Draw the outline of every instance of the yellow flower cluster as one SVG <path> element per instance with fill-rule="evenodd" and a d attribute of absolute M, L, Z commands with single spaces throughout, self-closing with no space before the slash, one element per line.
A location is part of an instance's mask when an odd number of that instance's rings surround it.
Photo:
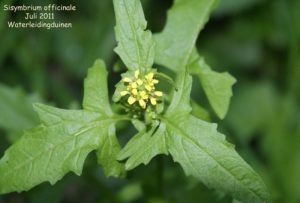
<path fill-rule="evenodd" d="M 138 70 L 134 72 L 134 78 L 132 78 L 126 77 L 121 80 L 126 83 L 126 90 L 120 92 L 121 97 L 129 95 L 127 102 L 131 105 L 135 103 L 136 102 L 138 102 L 140 106 L 144 109 L 145 109 L 149 101 L 154 107 L 157 103 L 157 99 L 158 101 L 163 95 L 164 94 L 160 91 L 155 91 L 155 85 L 160 82 L 156 79 L 154 79 L 154 73 L 152 72 L 147 73 L 144 77 L 140 77 L 140 73 Z"/>

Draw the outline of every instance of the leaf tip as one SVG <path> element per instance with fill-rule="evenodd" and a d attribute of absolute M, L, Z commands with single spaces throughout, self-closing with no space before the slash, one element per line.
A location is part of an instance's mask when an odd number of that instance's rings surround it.
<path fill-rule="evenodd" d="M 125 158 L 123 154 L 119 153 L 116 158 L 117 161 L 123 161 Z"/>
<path fill-rule="evenodd" d="M 41 103 L 33 103 L 32 105 L 35 112 L 39 113 L 43 108 L 45 105 Z"/>
<path fill-rule="evenodd" d="M 134 165 L 133 165 L 127 161 L 125 165 L 125 170 L 128 171 L 133 169 L 134 167 Z"/>

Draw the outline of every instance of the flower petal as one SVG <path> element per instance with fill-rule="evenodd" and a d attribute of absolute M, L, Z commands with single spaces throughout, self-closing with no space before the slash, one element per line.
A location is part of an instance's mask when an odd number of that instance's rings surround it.
<path fill-rule="evenodd" d="M 152 97 L 151 96 L 150 101 L 152 105 L 156 105 L 157 103 L 156 98 Z"/>
<path fill-rule="evenodd" d="M 132 88 L 131 93 L 136 96 L 138 93 L 137 89 L 133 89 Z"/>
<path fill-rule="evenodd" d="M 160 97 L 164 94 L 160 91 L 155 91 L 154 94 L 159 97 Z"/>
<path fill-rule="evenodd" d="M 136 102 L 136 98 L 135 98 L 131 96 L 128 98 L 128 103 L 131 105 Z"/>
<path fill-rule="evenodd" d="M 146 108 L 146 104 L 144 100 L 142 99 L 139 100 L 139 105 L 143 108 L 145 109 Z"/>

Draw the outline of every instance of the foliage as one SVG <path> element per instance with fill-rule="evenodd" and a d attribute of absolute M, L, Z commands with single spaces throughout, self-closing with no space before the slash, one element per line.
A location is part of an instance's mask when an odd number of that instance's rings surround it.
<path fill-rule="evenodd" d="M 25 81 L 25 90 L 37 90 L 43 98 L 27 95 L 23 91 L 1 86 L 0 91 L 1 127 L 13 145 L 6 152 L 0 163 L 0 189 L 2 193 L 27 190 L 45 181 L 54 183 L 71 171 L 82 175 L 81 179 L 69 174 L 53 187 L 44 184 L 21 195 L 32 202 L 49 197 L 49 193 L 54 193 L 53 199 L 72 198 L 72 203 L 89 196 L 96 201 L 121 202 L 145 201 L 150 202 L 239 202 L 228 195 L 246 202 L 269 201 L 268 193 L 261 179 L 237 153 L 232 145 L 227 142 L 223 134 L 227 134 L 227 138 L 237 144 L 237 150 L 263 177 L 271 191 L 273 200 L 277 202 L 295 202 L 299 200 L 298 168 L 299 146 L 298 86 L 297 79 L 299 75 L 297 57 L 300 51 L 295 44 L 300 41 L 296 24 L 298 3 L 292 2 L 290 6 L 280 0 L 272 2 L 242 1 L 234 6 L 222 3 L 207 28 L 198 38 L 198 34 L 216 5 L 215 1 L 194 1 L 176 0 L 169 11 L 165 28 L 159 33 L 152 35 L 148 29 L 155 30 L 155 14 L 150 10 L 161 10 L 152 2 L 142 1 L 150 24 L 147 25 L 140 2 L 133 1 L 115 1 L 117 52 L 123 62 L 117 61 L 123 72 L 126 65 L 128 71 L 122 74 L 122 79 L 117 85 L 113 100 L 116 104 L 109 104 L 110 92 L 114 91 L 112 87 L 120 78 L 114 73 L 109 73 L 108 82 L 106 68 L 103 61 L 97 60 L 84 81 L 83 110 L 65 110 L 35 103 L 34 108 L 42 121 L 39 125 L 30 103 L 53 100 L 57 106 L 79 108 L 75 101 L 81 98 L 80 88 L 85 65 L 100 53 L 110 67 L 115 61 L 110 48 L 115 44 L 111 37 L 112 16 L 108 17 L 112 7 L 105 1 L 84 6 L 85 10 L 99 5 L 107 14 L 104 20 L 95 14 L 90 23 L 95 25 L 88 37 L 76 31 L 57 34 L 42 33 L 36 50 L 46 50 L 26 53 L 27 47 L 31 46 L 32 41 L 20 40 L 20 44 L 14 43 L 14 39 L 24 36 L 13 32 L 9 36 L 6 29 L 2 30 L 4 44 L 1 48 L 0 61 L 8 67 L 19 67 L 19 76 L 4 68 L 1 78 L 5 84 L 19 81 L 22 74 Z M 154 80 L 160 80 L 155 88 L 163 92 L 162 98 L 155 105 L 146 100 L 145 110 L 136 102 L 131 105 L 127 101 L 128 95 L 116 98 L 122 88 L 129 84 L 122 81 L 127 76 L 133 77 L 137 68 L 142 76 L 154 72 Z M 236 80 L 226 72 L 229 68 L 239 82 L 235 87 L 233 101 L 230 109 L 232 87 Z M 106 176 L 124 177 L 127 170 L 126 180 L 106 179 L 97 165 L 97 160 Z M 60 191 L 72 190 L 84 191 L 80 197 L 74 193 L 68 197 Z M 46 60 L 47 54 L 52 52 L 58 50 L 52 57 L 58 65 Z M 81 48 L 73 46 L 78 39 L 87 40 Z M 210 123 L 218 118 L 224 119 L 229 108 L 228 117 L 218 125 Z M 54 45 L 46 42 L 50 36 L 56 36 Z M 271 10 L 273 17 L 264 13 L 265 8 Z M 183 168 L 187 177 L 182 176 L 179 165 Z M 6 142 L 1 142 L 0 149 L 6 148 Z M 87 53 L 80 63 L 80 53 Z M 63 41 L 64 49 L 55 44 Z M 33 66 L 31 55 L 37 56 Z M 0 197 L 6 200 L 17 195 Z M 212 64 L 217 71 L 213 70 L 208 64 Z M 273 19 L 277 14 L 283 18 Z M 65 54 L 72 49 L 72 55 Z M 276 24 L 268 24 L 272 19 Z M 129 126 L 130 120 L 135 129 Z M 165 1 L 161 7 L 167 7 Z M 287 36 L 286 30 L 292 30 Z M 22 130 L 26 130 L 21 139 Z M 170 157 L 179 164 L 174 164 Z M 289 8 L 291 12 L 283 13 Z M 253 18 L 251 11 L 256 14 Z M 91 50 L 83 52 L 77 50 Z"/>

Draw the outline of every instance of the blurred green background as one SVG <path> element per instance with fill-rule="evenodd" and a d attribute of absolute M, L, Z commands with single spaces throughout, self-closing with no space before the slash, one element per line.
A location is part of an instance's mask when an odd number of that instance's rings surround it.
<path fill-rule="evenodd" d="M 300 0 L 221 0 L 219 6 L 213 13 L 209 22 L 199 36 L 197 43 L 198 49 L 214 70 L 230 72 L 238 81 L 234 88 L 234 94 L 228 115 L 224 120 L 218 120 L 208 105 L 197 82 L 194 86 L 192 96 L 209 109 L 212 121 L 219 123 L 219 130 L 226 134 L 228 140 L 235 144 L 236 148 L 246 161 L 261 175 L 268 186 L 275 203 L 300 203 L 300 34 Z M 38 120 L 31 106 L 32 102 L 42 102 L 62 108 L 80 108 L 83 94 L 83 81 L 87 70 L 93 63 L 96 58 L 103 58 L 109 67 L 110 93 L 113 93 L 114 85 L 119 79 L 118 66 L 113 66 L 119 61 L 113 49 L 116 45 L 113 28 L 115 23 L 112 0 L 64 1 L 65 5 L 72 3 L 77 6 L 77 11 L 72 13 L 56 13 L 56 19 L 73 23 L 73 29 L 34 30 L 30 29 L 7 29 L 7 19 L 22 19 L 24 13 L 13 14 L 3 11 L 3 4 L 21 5 L 25 4 L 44 5 L 62 2 L 51 0 L 0 0 L 0 155 L 22 135 L 22 131 L 30 128 L 37 124 Z M 48 183 L 44 183 L 28 192 L 19 194 L 15 193 L 0 196 L 0 203 L 79 202 L 147 202 L 151 203 L 170 202 L 212 202 L 237 202 L 224 194 L 207 188 L 191 177 L 185 177 L 183 170 L 168 157 L 157 157 L 147 166 L 140 166 L 129 173 L 126 179 L 105 178 L 101 169 L 96 163 L 95 156 L 92 152 L 87 159 L 82 178 L 70 174 L 53 186 Z M 166 10 L 172 6 L 172 0 L 142 0 L 150 30 L 157 32 L 162 30 L 166 20 Z M 124 129 L 121 124 L 118 133 L 120 141 L 124 144 L 134 132 L 132 128 Z"/>

